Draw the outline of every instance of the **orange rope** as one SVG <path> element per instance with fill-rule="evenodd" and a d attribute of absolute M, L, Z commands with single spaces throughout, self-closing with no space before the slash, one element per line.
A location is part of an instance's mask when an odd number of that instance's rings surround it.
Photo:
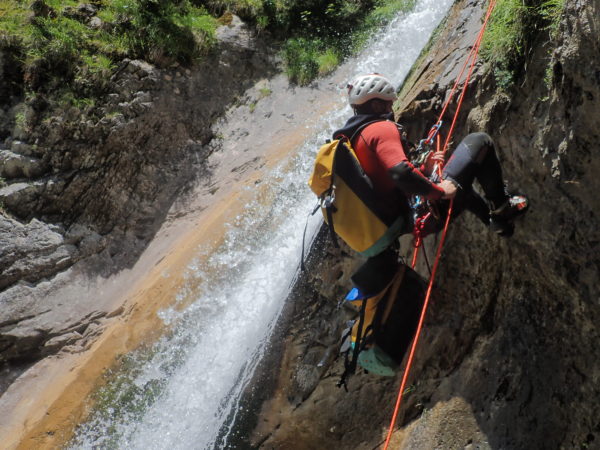
<path fill-rule="evenodd" d="M 458 76 L 457 77 L 449 95 L 443 107 L 437 122 L 438 123 L 442 120 L 448 107 L 452 100 L 455 92 L 458 86 L 466 68 L 472 59 L 471 69 L 474 66 L 482 39 L 488 22 L 497 0 L 491 0 L 482 26 L 476 39 L 474 44 L 471 48 L 469 55 L 465 61 Z M 465 82 L 465 89 L 470 77 L 471 70 Z M 460 110 L 460 106 L 456 111 Z M 455 117 L 458 115 L 455 112 Z M 446 148 L 444 145 L 444 152 Z M 448 134 L 451 135 L 452 131 Z"/>
<path fill-rule="evenodd" d="M 488 10 L 475 44 L 471 51 L 468 59 L 473 58 L 458 102 L 457 109 L 454 115 L 453 120 L 444 145 L 443 150 L 444 154 L 447 151 L 461 107 L 465 96 L 469 81 L 473 71 L 484 33 L 496 3 L 496 0 L 491 0 L 489 5 Z"/>
<path fill-rule="evenodd" d="M 439 263 L 442 248 L 446 235 L 452 211 L 453 204 L 453 200 L 451 200 L 445 225 L 440 243 L 437 252 L 424 303 L 414 340 L 413 341 L 399 391 L 391 423 L 384 446 L 384 450 L 388 448 L 392 433 L 400 407 L 402 397 L 406 384 L 418 341 L 420 336 L 420 332 L 425 318 L 427 308 L 429 301 L 434 279 Z"/>
<path fill-rule="evenodd" d="M 453 200 L 451 200 L 440 242 L 438 247 L 425 298 L 422 310 L 405 369 L 398 394 L 390 426 L 387 435 L 383 450 L 387 450 L 389 445 L 400 407 L 403 394 L 405 389 L 413 359 L 420 336 L 430 298 L 434 280 L 439 264 L 441 257 L 441 253 L 445 240 L 452 213 L 453 205 Z M 467 65 L 471 60 L 471 65 L 464 84 L 447 138 L 444 144 L 443 152 L 445 153 L 450 142 L 451 138 L 475 64 L 484 32 L 496 3 L 496 0 L 491 0 L 482 26 L 475 43 L 452 89 L 449 97 L 444 106 L 438 122 L 442 119 L 451 100 Z M 416 236 L 416 242 L 412 265 L 413 269 L 415 267 L 419 248 L 422 244 L 422 238 L 419 232 Z M 438 152 L 440 143 L 438 134 L 437 147 Z"/>

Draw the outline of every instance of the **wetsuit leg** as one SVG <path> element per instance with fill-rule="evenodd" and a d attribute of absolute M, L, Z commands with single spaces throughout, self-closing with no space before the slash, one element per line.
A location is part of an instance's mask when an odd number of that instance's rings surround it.
<path fill-rule="evenodd" d="M 489 225 L 490 218 L 488 205 L 482 197 L 471 188 L 465 189 L 460 189 L 454 199 L 452 216 L 451 221 L 457 219 L 463 211 L 468 210 L 479 218 L 485 226 Z M 436 220 L 430 220 L 427 225 L 424 231 L 425 235 L 436 233 L 442 230 L 447 216 L 449 205 L 449 200 L 441 200 L 438 204 L 437 212 L 438 216 Z"/>
<path fill-rule="evenodd" d="M 491 201 L 494 208 L 505 202 L 507 197 L 504 186 L 501 167 L 495 151 L 494 143 L 490 136 L 485 133 L 471 133 L 464 138 L 454 152 L 444 169 L 443 178 L 449 178 L 455 181 L 466 191 L 471 191 L 472 184 L 475 179 L 479 182 L 487 200 Z M 481 207 L 481 202 L 475 198 L 472 205 L 478 217 Z"/>
<path fill-rule="evenodd" d="M 470 191 L 465 192 L 465 209 L 466 209 L 475 215 L 487 226 L 489 223 L 489 209 L 488 205 L 484 199 L 476 192 L 472 189 L 468 190 Z"/>

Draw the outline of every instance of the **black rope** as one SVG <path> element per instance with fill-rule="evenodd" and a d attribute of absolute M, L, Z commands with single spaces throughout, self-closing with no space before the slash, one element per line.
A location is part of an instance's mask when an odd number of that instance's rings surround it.
<path fill-rule="evenodd" d="M 425 248 L 424 242 L 422 242 L 421 247 L 422 247 L 422 251 L 427 268 L 429 272 L 430 277 L 431 276 L 432 270 L 429 261 L 426 251 L 426 246 Z"/>

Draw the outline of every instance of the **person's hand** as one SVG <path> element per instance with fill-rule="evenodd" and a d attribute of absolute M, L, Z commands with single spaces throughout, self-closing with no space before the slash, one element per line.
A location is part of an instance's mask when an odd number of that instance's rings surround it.
<path fill-rule="evenodd" d="M 430 152 L 427 156 L 425 163 L 425 173 L 429 175 L 433 172 L 435 166 L 437 163 L 440 167 L 444 165 L 445 156 L 444 152 L 440 151 L 435 152 Z"/>
<path fill-rule="evenodd" d="M 454 198 L 457 192 L 457 188 L 455 184 L 451 181 L 447 179 L 444 179 L 437 185 L 444 190 L 444 193 L 442 197 L 444 199 L 450 199 Z"/>
<path fill-rule="evenodd" d="M 436 151 L 438 152 L 434 152 L 429 155 L 428 159 L 434 161 L 432 162 L 436 162 L 443 163 L 445 158 L 445 153 L 442 151 Z"/>

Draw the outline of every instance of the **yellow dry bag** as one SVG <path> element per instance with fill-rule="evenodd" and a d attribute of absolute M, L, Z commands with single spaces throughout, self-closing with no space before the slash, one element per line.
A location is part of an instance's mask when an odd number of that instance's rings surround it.
<path fill-rule="evenodd" d="M 321 147 L 316 158 L 313 171 L 309 181 L 309 186 L 319 199 L 322 212 L 334 239 L 336 234 L 353 249 L 367 257 L 376 255 L 388 247 L 401 233 L 406 220 L 402 215 L 392 216 L 380 206 L 381 200 L 373 188 L 371 181 L 362 168 L 348 139 L 330 141 Z"/>

